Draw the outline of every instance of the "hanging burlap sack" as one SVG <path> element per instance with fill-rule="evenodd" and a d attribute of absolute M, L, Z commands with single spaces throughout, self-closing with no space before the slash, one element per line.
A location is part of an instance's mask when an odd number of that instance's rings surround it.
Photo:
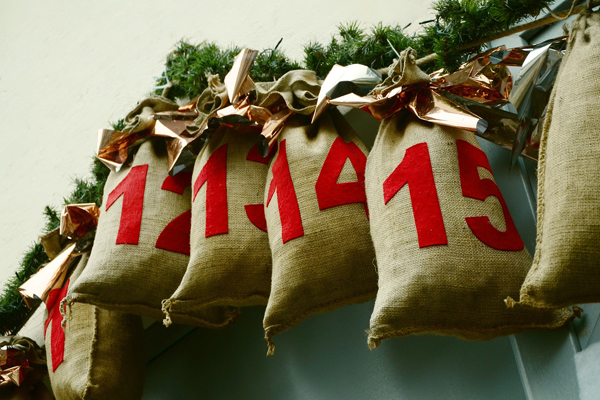
<path fill-rule="evenodd" d="M 267 157 L 261 157 L 258 150 L 259 134 L 246 133 L 242 134 L 222 125 L 214 134 L 197 159 L 194 169 L 191 235 L 192 251 L 189 265 L 181 284 L 171 298 L 164 301 L 165 324 L 169 325 L 171 316 L 197 315 L 207 304 L 245 306 L 266 304 L 269 296 L 271 277 L 271 252 L 269 246 L 263 201 L 268 164 L 276 150 L 274 145 Z M 314 109 L 320 86 L 313 71 L 298 70 L 287 73 L 276 82 L 256 83 L 254 105 L 271 109 L 283 106 L 296 113 L 310 115 Z M 199 126 L 215 110 L 227 104 L 227 89 L 216 76 L 209 76 L 209 86 L 200 97 L 196 106 L 199 116 L 194 125 Z"/>
<path fill-rule="evenodd" d="M 260 157 L 258 150 L 259 133 L 241 134 L 222 125 L 214 134 L 197 158 L 193 175 L 191 238 L 191 255 L 189 265 L 181 283 L 170 299 L 164 302 L 164 312 L 173 316 L 180 314 L 193 315 L 202 314 L 207 304 L 243 306 L 266 304 L 270 291 L 271 269 L 271 255 L 266 229 L 263 201 L 269 157 Z"/>
<path fill-rule="evenodd" d="M 105 186 L 102 206 L 95 240 L 88 266 L 70 292 L 68 302 L 83 302 L 115 310 L 150 316 L 162 320 L 161 301 L 170 296 L 178 286 L 185 272 L 189 258 L 189 234 L 191 215 L 191 192 L 189 188 L 192 174 L 183 172 L 174 176 L 168 176 L 167 158 L 164 139 L 158 138 L 144 142 L 139 148 L 131 164 L 118 172 L 110 174 Z M 208 327 L 220 327 L 229 323 L 235 314 L 223 307 L 206 308 L 202 315 L 178 321 Z"/>
<path fill-rule="evenodd" d="M 308 117 L 297 116 L 289 119 L 278 139 L 278 152 L 270 164 L 265 193 L 266 219 L 273 260 L 271 292 L 263 323 L 270 354 L 275 350 L 271 339 L 274 335 L 297 324 L 314 313 L 331 311 L 343 305 L 361 302 L 373 298 L 377 289 L 373 250 L 369 230 L 364 189 L 364 172 L 367 150 L 351 129 L 337 130 L 327 112 L 312 126 Z"/>
<path fill-rule="evenodd" d="M 57 400 L 103 399 L 138 399 L 142 397 L 145 369 L 143 338 L 143 329 L 141 317 L 102 309 L 91 305 L 79 303 L 73 304 L 68 312 L 66 320 L 63 319 L 59 309 L 61 300 L 86 266 L 89 257 L 84 255 L 62 290 L 58 289 L 49 297 L 48 306 L 50 318 L 45 319 L 45 342 L 51 386 Z"/>
<path fill-rule="evenodd" d="M 600 139 L 600 118 L 598 114 L 600 87 L 600 13 L 587 13 L 581 15 L 574 23 L 566 52 L 556 80 L 543 130 L 539 152 L 537 215 L 537 241 L 533 265 L 521 289 L 520 296 L 521 303 L 538 307 L 556 307 L 600 301 Z"/>
<path fill-rule="evenodd" d="M 379 277 L 379 288 L 370 324 L 369 345 L 373 349 L 385 338 L 416 333 L 450 334 L 468 339 L 488 339 L 533 328 L 554 328 L 562 325 L 572 316 L 568 310 L 541 311 L 522 308 L 507 309 L 503 301 L 507 295 L 516 294 L 529 268 L 531 261 L 492 175 L 488 160 L 472 133 L 421 121 L 405 110 L 383 120 L 367 162 L 366 187 L 372 239 L 375 247 Z M 410 84 L 409 76 L 418 76 L 413 50 L 403 53 L 401 77 L 405 84 Z"/>

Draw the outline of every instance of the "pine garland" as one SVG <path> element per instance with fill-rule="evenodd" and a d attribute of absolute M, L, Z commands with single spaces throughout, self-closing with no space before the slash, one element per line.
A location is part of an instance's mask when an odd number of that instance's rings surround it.
<path fill-rule="evenodd" d="M 376 25 L 366 34 L 356 22 L 338 26 L 338 34 L 326 45 L 314 42 L 305 46 L 302 64 L 291 60 L 278 49 L 279 43 L 272 49 L 266 49 L 259 54 L 252 69 L 252 78 L 256 81 L 274 81 L 290 70 L 302 68 L 314 70 L 323 79 L 335 63 L 343 65 L 358 63 L 378 69 L 390 65 L 399 52 L 410 46 L 414 48 L 421 57 L 435 52 L 438 56 L 431 69 L 443 68 L 452 71 L 470 55 L 482 51 L 482 45 L 473 46 L 469 44 L 484 38 L 495 35 L 528 18 L 537 16 L 541 10 L 553 2 L 545 0 L 440 0 L 433 6 L 437 14 L 435 19 L 426 23 L 422 34 L 409 36 L 403 32 L 406 27 Z M 241 50 L 236 47 L 221 49 L 215 44 L 206 42 L 196 45 L 181 41 L 167 58 L 164 72 L 157 80 L 156 94 L 162 94 L 164 87 L 168 87 L 167 96 L 172 99 L 191 99 L 198 95 L 207 87 L 206 73 L 218 74 L 222 80 L 231 67 L 235 56 Z M 22 260 L 19 271 L 6 285 L 0 299 L 0 331 L 6 334 L 15 334 L 31 314 L 16 289 L 49 260 L 41 244 L 37 241 L 29 249 Z M 110 170 L 94 158 L 91 179 L 76 179 L 74 192 L 68 197 L 63 199 L 65 204 L 91 202 L 101 205 L 103 188 Z M 47 221 L 45 233 L 57 228 L 59 221 L 57 210 L 49 206 L 43 211 Z M 117 130 L 124 128 L 122 120 L 112 126 Z"/>

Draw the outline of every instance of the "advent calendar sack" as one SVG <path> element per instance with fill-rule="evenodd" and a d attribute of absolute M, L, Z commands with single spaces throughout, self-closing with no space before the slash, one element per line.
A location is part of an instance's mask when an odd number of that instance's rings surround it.
<path fill-rule="evenodd" d="M 332 310 L 343 305 L 365 301 L 374 297 L 377 288 L 373 249 L 369 232 L 364 187 L 364 172 L 367 150 L 352 130 L 337 130 L 328 113 L 311 126 L 307 117 L 297 116 L 289 119 L 278 139 L 278 152 L 270 163 L 265 194 L 266 218 L 269 238 L 273 259 L 271 291 L 263 323 L 270 354 L 275 350 L 271 339 L 274 335 L 297 324 L 313 314 Z"/>
<path fill-rule="evenodd" d="M 267 235 L 263 201 L 269 157 L 261 157 L 257 149 L 260 133 L 239 133 L 222 125 L 214 134 L 197 158 L 193 175 L 191 239 L 191 258 L 182 282 L 170 299 L 164 302 L 164 310 L 169 315 L 203 313 L 207 304 L 243 306 L 266 304 L 269 296 L 271 276 L 271 254 Z"/>
<path fill-rule="evenodd" d="M 44 327 L 45 342 L 50 380 L 56 400 L 103 399 L 141 399 L 143 390 L 145 366 L 143 342 L 143 328 L 140 316 L 105 310 L 88 304 L 74 303 L 66 313 L 67 319 L 63 320 L 60 310 L 60 304 L 69 289 L 85 267 L 89 256 L 83 255 L 76 268 L 62 289 L 55 289 L 50 294 L 47 305 L 49 311 Z"/>
<path fill-rule="evenodd" d="M 185 272 L 189 258 L 189 241 L 191 194 L 189 187 L 191 183 L 191 173 L 182 172 L 174 176 L 168 176 L 166 150 L 164 140 L 159 138 L 144 142 L 139 148 L 131 165 L 109 175 L 104 191 L 103 203 L 94 244 L 88 266 L 77 281 L 69 295 L 69 302 L 79 301 L 125 312 L 148 315 L 162 320 L 161 301 L 171 295 L 178 286 Z M 205 314 L 179 321 L 210 327 L 219 327 L 228 324 L 235 315 L 224 307 L 206 308 Z"/>
<path fill-rule="evenodd" d="M 600 117 L 598 113 L 600 102 L 600 13 L 584 13 L 574 22 L 567 49 L 558 74 L 541 137 L 538 174 L 537 242 L 533 265 L 521 289 L 520 297 L 521 303 L 538 307 L 558 307 L 581 303 L 600 302 Z"/>
<path fill-rule="evenodd" d="M 488 339 L 533 328 L 554 328 L 562 325 L 572 316 L 568 310 L 539 310 L 522 308 L 508 309 L 504 302 L 506 295 L 516 295 L 532 261 L 516 229 L 502 196 L 494 181 L 488 160 L 472 133 L 421 121 L 407 112 L 401 112 L 383 120 L 366 167 L 366 186 L 372 236 L 375 247 L 379 277 L 379 288 L 372 316 L 368 342 L 371 348 L 377 347 L 383 339 L 417 333 L 451 334 L 468 339 Z"/>

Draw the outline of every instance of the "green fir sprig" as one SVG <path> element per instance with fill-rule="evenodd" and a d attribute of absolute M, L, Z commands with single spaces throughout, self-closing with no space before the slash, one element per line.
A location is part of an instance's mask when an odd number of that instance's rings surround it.
<path fill-rule="evenodd" d="M 433 6 L 437 14 L 435 19 L 424 24 L 422 33 L 415 35 L 405 33 L 405 27 L 376 25 L 366 32 L 355 22 L 340 25 L 328 44 L 312 42 L 304 46 L 304 59 L 300 63 L 289 59 L 278 47 L 281 41 L 273 48 L 259 52 L 250 75 L 256 81 L 274 81 L 289 71 L 302 68 L 314 70 L 320 78 L 324 78 L 334 64 L 348 65 L 354 63 L 363 64 L 373 68 L 382 68 L 390 65 L 399 52 L 410 46 L 414 48 L 420 57 L 433 53 L 438 55 L 435 64 L 427 67 L 453 70 L 470 55 L 481 51 L 483 46 L 470 44 L 495 35 L 506 30 L 525 19 L 537 16 L 540 11 L 553 2 L 545 0 L 440 0 Z M 156 80 L 156 94 L 162 94 L 164 87 L 169 87 L 168 98 L 191 99 L 200 94 L 207 86 L 206 73 L 218 74 L 223 80 L 241 48 L 233 47 L 222 49 L 213 43 L 205 42 L 194 45 L 181 40 L 167 57 L 164 71 Z M 41 244 L 35 241 L 25 255 L 18 271 L 5 286 L 0 301 L 0 331 L 5 334 L 13 334 L 17 332 L 32 312 L 26 305 L 16 289 L 49 260 Z M 101 205 L 103 189 L 110 169 L 94 158 L 91 179 L 75 179 L 75 190 L 63 200 L 65 204 L 91 202 Z M 46 220 L 45 234 L 54 229 L 60 224 L 57 210 L 49 206 L 44 209 Z M 124 128 L 124 121 L 120 120 L 112 125 L 116 131 Z"/>

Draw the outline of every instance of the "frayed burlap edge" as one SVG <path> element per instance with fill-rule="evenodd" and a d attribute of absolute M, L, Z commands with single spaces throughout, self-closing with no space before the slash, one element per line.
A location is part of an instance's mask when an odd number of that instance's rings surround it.
<path fill-rule="evenodd" d="M 126 304 L 98 302 L 86 295 L 71 294 L 61 301 L 61 313 L 64 319 L 70 318 L 68 310 L 73 303 L 81 303 L 90 304 L 99 307 L 124 313 L 149 316 L 159 321 L 164 317 L 161 309 L 143 304 Z M 227 327 L 236 320 L 239 315 L 239 310 L 234 310 L 228 309 L 224 314 L 223 322 L 217 323 L 211 322 L 201 318 L 186 316 L 180 318 L 176 318 L 175 323 L 217 329 Z"/>
<path fill-rule="evenodd" d="M 264 327 L 265 333 L 265 340 L 267 341 L 268 347 L 267 356 L 273 355 L 275 351 L 275 345 L 272 339 L 273 336 L 295 326 L 312 315 L 316 314 L 329 312 L 346 305 L 359 304 L 374 299 L 378 290 L 371 291 L 364 293 L 336 300 L 326 304 L 311 308 L 301 315 L 292 321 L 286 324 L 281 324 Z"/>
<path fill-rule="evenodd" d="M 95 359 L 97 350 L 98 330 L 99 319 L 98 316 L 98 309 L 94 306 L 94 315 L 93 336 L 92 340 L 90 353 L 88 359 L 87 377 L 85 386 L 81 395 L 81 400 L 90 399 L 92 396 L 88 396 L 90 389 L 98 385 L 94 385 L 93 382 L 92 372 L 94 368 L 92 364 Z M 62 307 L 63 302 L 61 302 Z"/>
<path fill-rule="evenodd" d="M 201 313 L 204 308 L 211 306 L 248 307 L 251 306 L 266 305 L 268 301 L 268 295 L 261 293 L 254 294 L 238 297 L 220 297 L 209 301 L 187 300 L 182 300 L 170 298 L 162 300 L 161 305 L 161 309 L 164 317 L 163 324 L 167 327 L 172 324 L 172 316 L 177 320 L 183 320 L 190 318 L 189 314 Z"/>
<path fill-rule="evenodd" d="M 444 336 L 452 335 L 467 340 L 489 340 L 497 337 L 515 334 L 534 329 L 543 330 L 551 330 L 559 328 L 572 321 L 578 315 L 565 308 L 557 318 L 557 322 L 545 324 L 512 325 L 504 325 L 481 329 L 475 329 L 471 327 L 450 326 L 446 325 L 436 326 L 421 326 L 389 331 L 390 332 L 377 333 L 373 329 L 365 331 L 368 335 L 368 346 L 372 351 L 379 346 L 383 340 L 395 337 L 400 337 L 412 335 L 434 334 Z"/>

